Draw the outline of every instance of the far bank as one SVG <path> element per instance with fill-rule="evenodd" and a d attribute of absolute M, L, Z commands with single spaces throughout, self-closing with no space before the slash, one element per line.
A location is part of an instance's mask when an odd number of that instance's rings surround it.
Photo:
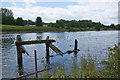
<path fill-rule="evenodd" d="M 78 28 L 74 27 L 76 28 L 72 27 L 68 28 L 70 29 L 61 27 L 59 28 L 53 27 L 49 27 L 35 26 L 23 26 L 9 25 L 2 25 L 2 33 L 32 33 L 37 32 L 35 33 L 49 32 L 70 32 L 83 31 L 97 31 L 110 30 L 114 30 L 116 29 L 109 28 L 105 29 L 107 28 L 103 29 L 105 28 L 101 28 L 98 30 L 93 27 L 82 28 Z"/>

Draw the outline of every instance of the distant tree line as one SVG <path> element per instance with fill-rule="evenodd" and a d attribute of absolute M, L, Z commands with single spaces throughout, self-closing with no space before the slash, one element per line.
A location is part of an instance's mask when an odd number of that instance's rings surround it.
<path fill-rule="evenodd" d="M 0 13 L 1 15 L 2 13 L 2 24 L 11 25 L 18 25 L 22 26 L 27 25 L 29 26 L 30 25 L 43 26 L 43 24 L 48 25 L 50 27 L 54 27 L 61 28 L 59 27 L 70 29 L 71 27 L 78 28 L 93 28 L 97 30 L 100 30 L 102 27 L 105 31 L 106 30 L 109 28 L 113 29 L 120 30 L 120 24 L 115 25 L 113 24 L 112 24 L 109 26 L 102 24 L 99 22 L 92 22 L 92 20 L 78 20 L 80 21 L 72 20 L 63 20 L 65 19 L 56 20 L 56 22 L 54 23 L 44 23 L 42 22 L 42 18 L 41 17 L 37 17 L 35 22 L 31 20 L 23 20 L 22 17 L 18 17 L 17 19 L 14 18 L 14 14 L 13 14 L 12 10 L 11 10 L 5 8 L 1 8 Z"/>
<path fill-rule="evenodd" d="M 37 17 L 35 22 L 31 20 L 23 20 L 22 17 L 17 17 L 17 19 L 14 18 L 14 14 L 13 14 L 12 10 L 6 9 L 7 8 L 2 8 L 0 9 L 0 13 L 2 16 L 2 24 L 11 25 L 17 25 L 22 26 L 27 25 L 27 26 L 31 25 L 42 26 L 42 18 L 41 17 Z"/>
<path fill-rule="evenodd" d="M 69 20 L 59 19 L 61 20 L 56 20 L 56 23 L 49 23 L 48 25 L 52 27 L 59 27 L 57 28 L 64 27 L 70 29 L 72 27 L 76 28 L 74 27 L 79 28 L 91 28 L 91 27 L 97 30 L 101 30 L 99 29 L 102 28 L 106 30 L 109 28 L 113 29 L 117 29 L 118 30 L 119 29 L 120 31 L 120 24 L 115 25 L 113 24 L 112 24 L 109 26 L 102 24 L 99 22 L 92 22 L 92 20 L 78 20 L 80 21 L 73 20 Z"/>

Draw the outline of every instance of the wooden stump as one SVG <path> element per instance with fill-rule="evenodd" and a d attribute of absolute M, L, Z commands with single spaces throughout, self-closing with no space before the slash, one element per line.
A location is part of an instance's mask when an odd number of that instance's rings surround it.
<path fill-rule="evenodd" d="M 74 50 L 76 50 L 75 55 L 76 57 L 77 53 L 77 46 L 78 42 L 75 38 L 75 43 Z"/>
<path fill-rule="evenodd" d="M 22 61 L 22 55 L 21 46 L 16 44 L 17 48 L 17 55 L 18 65 L 21 66 L 22 66 L 23 62 Z M 16 42 L 21 42 L 22 40 L 20 35 L 17 35 Z"/>

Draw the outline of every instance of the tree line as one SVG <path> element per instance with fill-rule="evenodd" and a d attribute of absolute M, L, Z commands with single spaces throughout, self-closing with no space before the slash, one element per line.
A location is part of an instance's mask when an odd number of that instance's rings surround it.
<path fill-rule="evenodd" d="M 30 25 L 43 26 L 43 24 L 48 25 L 50 27 L 54 27 L 61 28 L 59 27 L 70 29 L 71 27 L 76 28 L 93 28 L 97 30 L 101 30 L 99 29 L 102 28 L 106 30 L 109 28 L 113 29 L 120 30 L 120 24 L 115 25 L 113 24 L 112 24 L 109 26 L 103 24 L 99 22 L 92 22 L 92 20 L 77 20 L 79 21 L 73 20 L 63 20 L 65 19 L 56 20 L 56 22 L 54 23 L 46 23 L 42 22 L 42 18 L 41 17 L 37 17 L 35 22 L 31 20 L 23 20 L 22 17 L 18 17 L 17 19 L 14 18 L 14 14 L 13 14 L 12 10 L 10 10 L 5 8 L 1 8 L 1 12 L 0 12 L 2 15 L 2 24 L 11 25 L 17 25 L 22 26 L 26 25 L 29 26 Z"/>
<path fill-rule="evenodd" d="M 42 18 L 41 17 L 37 17 L 35 22 L 31 20 L 23 20 L 22 17 L 17 17 L 17 19 L 14 18 L 14 14 L 13 14 L 12 10 L 6 9 L 7 8 L 2 8 L 0 9 L 0 13 L 2 16 L 2 24 L 11 25 L 17 25 L 22 26 L 27 25 L 27 26 L 31 25 L 42 26 Z"/>

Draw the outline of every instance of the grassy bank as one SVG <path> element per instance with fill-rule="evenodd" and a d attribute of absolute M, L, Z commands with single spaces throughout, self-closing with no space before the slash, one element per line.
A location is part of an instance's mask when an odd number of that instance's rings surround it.
<path fill-rule="evenodd" d="M 59 27 L 61 28 L 51 27 L 47 27 L 33 26 L 23 26 L 9 25 L 2 25 L 2 32 L 10 32 L 14 33 L 15 32 L 63 32 L 76 31 L 95 31 L 97 30 L 93 27 L 81 28 L 76 28 L 78 27 L 75 28 L 71 27 L 68 29 L 69 28 L 65 28 Z M 99 30 L 113 30 L 109 28 L 110 29 L 106 29 L 102 28 Z"/>
<path fill-rule="evenodd" d="M 54 31 L 52 32 L 57 31 L 67 31 L 67 29 L 61 28 L 50 27 L 46 27 L 32 26 L 23 26 L 9 25 L 2 25 L 2 30 L 3 32 L 7 32 L 16 31 L 14 32 L 19 31 L 23 32 L 22 31 L 24 32 L 25 31 L 28 32 L 26 31 L 35 32 L 46 32 L 51 31 L 49 32 Z"/>

